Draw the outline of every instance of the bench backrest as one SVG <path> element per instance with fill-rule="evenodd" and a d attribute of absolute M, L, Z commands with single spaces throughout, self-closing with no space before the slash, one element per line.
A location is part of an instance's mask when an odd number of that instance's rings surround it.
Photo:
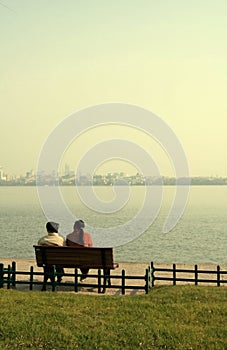
<path fill-rule="evenodd" d="M 98 248 L 94 247 L 88 248 L 69 247 L 51 246 L 40 246 L 34 245 L 36 257 L 37 266 L 42 267 L 48 265 L 56 265 L 64 267 L 75 268 L 82 268 L 80 267 L 89 268 L 95 268 L 99 269 L 104 268 L 114 269 L 115 268 L 113 260 L 113 248 Z"/>

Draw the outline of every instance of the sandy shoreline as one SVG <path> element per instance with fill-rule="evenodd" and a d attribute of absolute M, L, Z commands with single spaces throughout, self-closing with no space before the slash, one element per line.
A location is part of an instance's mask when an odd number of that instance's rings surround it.
<path fill-rule="evenodd" d="M 149 265 L 149 263 L 133 262 L 119 262 L 119 268 L 113 271 L 111 271 L 111 275 L 115 276 L 121 275 L 124 268 L 126 276 L 145 276 L 146 269 Z M 11 258 L 0 258 L 0 263 L 3 263 L 5 267 L 12 264 L 14 260 L 16 263 L 16 270 L 18 271 L 29 272 L 32 265 L 35 272 L 42 272 L 44 269 L 37 267 L 35 259 Z M 119 285 L 119 289 L 107 289 L 106 294 L 115 295 L 120 294 L 120 280 L 113 278 L 112 283 L 114 286 L 115 284 Z M 199 270 L 213 271 L 217 271 L 217 265 L 211 264 L 199 264 L 198 267 Z M 194 268 L 194 264 L 184 264 L 180 263 L 176 265 L 178 269 L 189 270 Z M 146 282 L 143 280 L 126 281 L 126 285 L 130 285 L 130 283 L 134 285 L 139 285 L 143 286 Z M 208 274 L 201 274 L 199 277 L 202 279 L 216 279 L 216 274 Z M 157 269 L 158 267 L 165 268 L 172 268 L 173 264 L 164 264 L 156 263 L 154 265 Z M 145 293 L 143 290 L 127 290 L 125 294 L 138 294 Z M 189 278 L 194 278 L 194 273 L 181 273 L 178 277 Z M 170 281 L 155 281 L 155 285 L 170 285 L 173 283 Z M 25 290 L 29 290 L 29 285 L 17 285 L 16 289 Z M 72 291 L 73 288 L 59 286 L 56 290 L 68 291 Z M 172 272 L 159 272 L 159 275 L 162 276 L 172 277 Z M 221 264 L 220 267 L 221 271 L 227 271 L 227 264 Z M 79 292 L 89 292 L 89 290 L 84 287 L 81 287 Z M 28 280 L 28 276 L 21 275 L 19 279 Z M 41 286 L 34 286 L 34 290 L 41 290 Z M 35 279 L 38 280 L 42 280 L 42 276 L 36 276 Z M 202 285 L 212 285 L 216 285 L 213 283 L 202 283 Z M 227 275 L 221 275 L 221 279 L 227 279 Z M 189 284 L 189 282 L 177 282 L 177 284 Z M 90 270 L 90 273 L 97 273 L 97 270 Z M 64 270 L 72 273 L 72 269 Z M 221 283 L 221 287 L 223 285 L 227 286 L 227 284 Z M 66 281 L 70 279 L 65 276 Z M 94 290 L 92 294 L 96 293 L 98 292 Z M 90 283 L 94 283 L 94 280 L 91 280 Z M 85 280 L 89 283 L 89 280 L 90 279 Z"/>

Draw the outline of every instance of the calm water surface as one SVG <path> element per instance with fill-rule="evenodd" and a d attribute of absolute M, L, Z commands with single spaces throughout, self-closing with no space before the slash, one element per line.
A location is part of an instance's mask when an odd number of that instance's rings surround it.
<path fill-rule="evenodd" d="M 162 228 L 171 204 L 175 191 L 174 187 L 165 186 L 164 195 L 161 211 L 155 221 L 146 232 L 133 241 L 129 243 L 114 249 L 115 260 L 122 261 L 150 261 L 172 263 L 213 263 L 218 264 L 227 263 L 227 186 L 195 186 L 191 187 L 188 203 L 184 214 L 173 230 L 166 234 L 162 233 Z M 38 239 L 46 233 L 45 228 L 46 219 L 40 206 L 36 187 L 0 187 L 0 231 L 1 237 L 0 258 L 34 258 L 33 245 L 37 243 Z M 69 187 L 61 188 L 65 201 L 70 209 L 77 218 L 82 218 L 92 226 L 109 227 L 122 224 L 134 216 L 140 207 L 144 192 L 144 187 L 132 187 L 131 197 L 127 205 L 121 210 L 112 214 L 99 214 L 83 205 L 75 194 L 75 188 Z M 101 187 L 96 189 L 101 199 L 106 200 L 113 195 L 112 188 Z M 68 225 L 62 225 L 60 233 L 64 236 L 70 232 L 73 222 Z M 98 245 L 98 238 L 93 234 L 94 242 Z"/>

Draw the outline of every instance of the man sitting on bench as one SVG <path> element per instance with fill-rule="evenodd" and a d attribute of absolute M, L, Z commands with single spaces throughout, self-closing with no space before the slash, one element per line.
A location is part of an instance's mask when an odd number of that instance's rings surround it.
<path fill-rule="evenodd" d="M 63 246 L 65 245 L 65 241 L 63 237 L 62 237 L 58 234 L 59 224 L 54 222 L 47 222 L 46 227 L 48 233 L 49 234 L 39 239 L 38 244 L 39 245 L 58 246 Z M 41 290 L 45 291 L 46 289 L 45 283 L 46 283 L 48 279 L 47 274 L 51 275 L 52 269 L 53 268 L 49 266 L 45 266 L 44 269 L 45 274 L 44 281 L 43 289 Z M 56 281 L 60 283 L 62 279 L 61 275 L 64 274 L 64 269 L 61 267 L 57 267 L 56 265 L 56 272 L 60 274 L 58 276 Z"/>
<path fill-rule="evenodd" d="M 74 224 L 74 231 L 66 236 L 66 245 L 68 246 L 81 247 L 93 247 L 93 242 L 90 233 L 86 232 L 84 232 L 84 229 L 85 225 L 83 220 L 77 220 Z M 83 276 L 80 279 L 81 281 L 85 279 L 89 271 L 89 269 L 85 268 L 81 268 L 81 272 Z"/>

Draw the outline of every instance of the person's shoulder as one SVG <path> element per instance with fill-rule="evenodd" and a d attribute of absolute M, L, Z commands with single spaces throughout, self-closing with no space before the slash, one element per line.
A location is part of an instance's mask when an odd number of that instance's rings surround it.
<path fill-rule="evenodd" d="M 41 243 L 44 242 L 47 236 L 46 235 L 44 236 L 39 239 L 37 244 L 39 245 L 43 244 Z"/>
<path fill-rule="evenodd" d="M 88 232 L 84 232 L 85 235 L 91 237 L 91 234 Z"/>

